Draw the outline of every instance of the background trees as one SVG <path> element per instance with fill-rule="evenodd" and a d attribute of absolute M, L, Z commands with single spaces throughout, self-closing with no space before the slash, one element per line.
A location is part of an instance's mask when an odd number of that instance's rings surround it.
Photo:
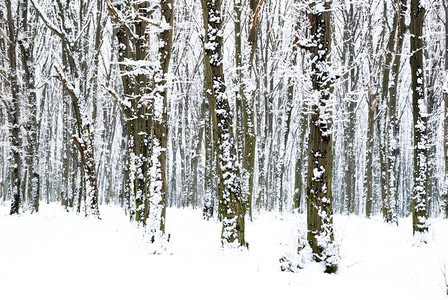
<path fill-rule="evenodd" d="M 123 206 L 130 218 L 148 229 L 151 240 L 164 235 L 166 206 L 202 208 L 205 218 L 219 217 L 224 220 L 223 241 L 245 245 L 244 218 L 262 211 L 313 213 L 305 197 L 313 189 L 314 163 L 308 153 L 324 145 L 333 157 L 318 163 L 324 167 L 331 182 L 326 184 L 335 213 L 371 216 L 381 214 L 387 222 L 397 223 L 398 218 L 410 215 L 414 208 L 422 206 L 430 217 L 447 211 L 447 92 L 447 1 L 426 1 L 424 6 L 406 1 L 371 0 L 363 2 L 334 0 L 328 17 L 329 1 L 182 1 L 70 1 L 0 0 L 0 179 L 1 201 L 11 201 L 11 213 L 38 211 L 39 201 L 59 201 L 66 209 L 98 215 L 96 203 L 113 203 Z M 317 90 L 325 103 L 330 93 L 335 100 L 331 110 L 332 137 L 316 129 L 317 112 L 315 98 Z M 332 50 L 327 53 L 316 51 L 314 43 L 321 38 L 316 30 L 327 32 L 325 44 L 332 40 Z M 414 177 L 414 159 L 425 156 L 427 175 Z M 428 198 L 422 204 L 412 204 L 413 189 Z M 319 59 L 332 65 L 331 74 L 317 63 Z M 314 18 L 323 18 L 326 28 L 316 28 Z M 420 135 L 422 120 L 428 136 Z M 412 104 L 409 96 L 421 93 Z M 420 18 L 423 7 L 428 18 Z M 328 9 L 313 12 L 322 5 Z M 325 139 L 325 145 L 315 143 Z"/>
<path fill-rule="evenodd" d="M 96 22 L 97 28 L 93 32 L 98 36 L 94 38 L 95 44 L 91 43 L 84 35 L 90 33 L 91 18 L 88 3 L 82 1 L 77 5 L 57 0 L 52 8 L 57 14 L 57 18 L 51 19 L 36 2 L 32 1 L 34 8 L 49 30 L 60 39 L 62 52 L 62 66 L 54 65 L 55 76 L 71 100 L 76 126 L 76 135 L 73 135 L 72 140 L 79 152 L 83 175 L 83 184 L 85 200 L 85 214 L 99 217 L 98 202 L 98 179 L 95 155 L 93 124 L 96 112 L 96 104 L 95 99 L 98 86 L 98 75 L 99 69 L 98 60 L 94 58 L 95 53 L 92 49 L 93 44 L 98 47 L 104 25 L 100 19 Z M 93 69 L 89 70 L 88 65 L 91 61 Z M 79 18 L 72 17 L 79 16 Z"/>

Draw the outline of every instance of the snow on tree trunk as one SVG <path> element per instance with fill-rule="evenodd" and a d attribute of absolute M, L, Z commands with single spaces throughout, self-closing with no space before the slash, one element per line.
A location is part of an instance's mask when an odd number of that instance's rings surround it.
<path fill-rule="evenodd" d="M 425 242 L 425 234 L 428 230 L 428 201 L 427 197 L 428 185 L 428 160 L 427 152 L 428 142 L 427 123 L 428 117 L 426 111 L 424 83 L 423 46 L 423 29 L 425 10 L 420 0 L 411 0 L 411 21 L 410 25 L 411 41 L 411 55 L 410 60 L 412 79 L 412 96 L 413 112 L 414 134 L 414 183 L 412 201 L 413 225 L 413 233 L 419 239 Z"/>
<path fill-rule="evenodd" d="M 395 44 L 400 45 L 400 35 L 396 33 L 399 31 L 399 24 L 402 20 L 400 14 L 402 10 L 394 10 L 391 30 L 387 44 L 387 51 L 385 57 L 385 62 L 383 72 L 381 101 L 383 106 L 387 107 L 387 113 L 382 118 L 385 134 L 380 137 L 382 143 L 381 147 L 382 157 L 381 162 L 382 178 L 384 185 L 381 183 L 382 195 L 382 205 L 383 217 L 386 222 L 397 224 L 396 187 L 395 167 L 396 157 L 396 136 L 395 132 L 396 122 L 396 96 L 393 92 L 394 88 L 394 72 L 399 66 L 394 62 L 394 58 L 397 54 Z M 387 20 L 387 3 L 384 3 L 384 22 L 383 27 L 386 28 Z"/>
<path fill-rule="evenodd" d="M 150 181 L 149 174 L 151 133 L 152 123 L 152 102 L 150 97 L 152 88 L 151 76 L 153 72 L 146 58 L 150 58 L 149 53 L 149 45 L 147 33 L 147 22 L 141 22 L 139 18 L 150 19 L 150 4 L 146 1 L 133 5 L 133 1 L 122 2 L 118 1 L 106 1 L 114 26 L 114 33 L 118 43 L 118 59 L 123 90 L 123 99 L 116 98 L 124 112 L 126 119 L 127 148 L 126 195 L 129 204 L 130 218 L 145 227 L 149 211 L 149 187 Z M 151 62 L 155 61 L 152 57 Z"/>
<path fill-rule="evenodd" d="M 19 4 L 20 9 L 19 18 L 21 24 L 20 29 L 23 33 L 21 33 L 21 38 L 18 40 L 21 52 L 22 66 L 24 70 L 23 74 L 24 88 L 23 94 L 28 101 L 30 109 L 30 116 L 26 126 L 28 134 L 28 166 L 29 186 L 28 190 L 29 196 L 29 207 L 31 212 L 38 212 L 39 208 L 40 178 L 38 171 L 39 166 L 38 145 L 37 100 L 35 78 L 35 65 L 33 49 L 37 33 L 37 24 L 35 14 L 31 15 L 29 11 L 29 2 L 26 0 L 22 0 Z"/>
<path fill-rule="evenodd" d="M 406 1 L 402 0 L 396 0 L 395 7 L 397 8 L 394 14 L 393 25 L 394 27 L 388 43 L 388 58 L 392 64 L 392 68 L 386 65 L 386 68 L 390 68 L 391 73 L 386 72 L 392 78 L 385 78 L 386 86 L 385 84 L 383 93 L 386 95 L 388 102 L 388 111 L 386 143 L 386 161 L 387 171 L 386 175 L 387 181 L 387 188 L 385 212 L 384 218 L 388 222 L 398 224 L 398 197 L 397 188 L 398 184 L 397 175 L 397 165 L 399 141 L 398 128 L 399 130 L 398 118 L 397 101 L 398 97 L 399 73 L 401 66 L 402 49 L 404 36 L 406 27 L 405 24 L 405 16 L 407 8 Z"/>
<path fill-rule="evenodd" d="M 305 46 L 311 51 L 311 74 L 313 93 L 311 101 L 311 110 L 312 114 L 310 127 L 309 146 L 309 157 L 307 187 L 307 223 L 308 231 L 307 238 L 313 252 L 315 261 L 324 262 L 327 272 L 331 273 L 336 272 L 339 259 L 338 249 L 334 242 L 333 223 L 332 169 L 333 165 L 332 124 L 332 112 L 333 106 L 332 102 L 333 82 L 330 60 L 331 34 L 331 1 L 312 1 L 308 15 L 310 26 L 310 44 Z"/>
<path fill-rule="evenodd" d="M 445 171 L 443 203 L 445 207 L 445 218 L 448 218 L 448 91 L 445 89 L 444 98 L 444 113 L 443 111 L 444 123 L 443 145 L 444 157 Z M 444 68 L 445 70 L 445 74 L 448 74 L 448 5 L 447 0 L 442 0 L 443 9 L 444 9 L 445 30 L 444 35 L 445 33 L 445 64 Z"/>
<path fill-rule="evenodd" d="M 160 246 L 165 247 L 164 242 L 166 241 L 165 232 L 165 222 L 167 199 L 167 179 L 166 172 L 167 168 L 166 161 L 166 157 L 168 134 L 168 117 L 167 113 L 168 103 L 167 75 L 169 70 L 169 64 L 171 55 L 172 41 L 173 11 L 173 0 L 161 0 L 161 16 L 159 38 L 159 65 L 155 64 L 157 67 L 154 74 L 154 83 L 155 85 L 153 109 L 152 140 L 151 148 L 149 197 L 149 214 L 146 229 L 151 242 L 162 243 L 154 246 L 158 247 Z M 160 250 L 155 249 L 156 252 Z"/>
<path fill-rule="evenodd" d="M 17 58 L 17 34 L 15 26 L 15 22 L 13 14 L 11 1 L 6 1 L 8 38 L 9 40 L 8 51 L 9 67 L 10 95 L 8 100 L 6 103 L 6 108 L 9 119 L 11 147 L 12 160 L 10 168 L 12 200 L 10 214 L 18 214 L 23 201 L 22 199 L 23 195 L 20 194 L 21 188 L 21 176 L 22 162 L 20 154 L 20 129 L 19 118 L 20 114 L 19 95 L 19 90 Z"/>
<path fill-rule="evenodd" d="M 222 0 L 202 0 L 203 15 L 203 19 L 205 30 L 205 40 L 204 46 L 205 54 L 204 58 L 206 86 L 206 92 L 210 107 L 213 124 L 213 135 L 218 161 L 218 195 L 220 210 L 222 217 L 222 228 L 221 239 L 223 246 L 237 247 L 246 245 L 245 236 L 244 204 L 242 200 L 239 165 L 238 167 L 236 143 L 233 134 L 232 116 L 229 103 L 225 91 L 225 86 L 223 66 L 223 56 L 222 52 L 223 40 L 221 8 Z"/>
<path fill-rule="evenodd" d="M 215 176 L 214 168 L 216 160 L 214 158 L 215 152 L 213 147 L 212 128 L 213 125 L 212 122 L 211 114 L 209 110 L 209 106 L 207 104 L 207 110 L 205 120 L 204 145 L 205 143 L 205 158 L 204 193 L 205 193 L 204 197 L 203 218 L 207 220 L 213 217 L 214 213 L 215 201 L 214 201 L 216 193 Z"/>
<path fill-rule="evenodd" d="M 249 29 L 247 40 L 247 45 L 243 39 L 244 33 L 242 26 L 243 19 L 242 14 L 245 9 L 243 1 L 239 0 L 234 0 L 233 11 L 235 43 L 235 61 L 237 88 L 236 97 L 236 103 L 237 137 L 239 156 L 242 162 L 242 194 L 246 210 L 247 208 L 252 219 L 252 203 L 253 195 L 255 156 L 255 149 L 256 139 L 255 132 L 254 109 L 255 84 L 253 78 L 252 66 L 255 53 L 257 41 L 257 10 L 258 2 L 253 0 L 249 3 L 250 12 L 247 25 Z"/>
<path fill-rule="evenodd" d="M 373 210 L 373 162 L 374 140 L 374 117 L 375 109 L 377 102 L 374 102 L 373 96 L 369 89 L 368 96 L 368 127 L 367 134 L 366 157 L 365 184 L 366 186 L 366 217 L 369 218 L 371 217 Z"/>
<path fill-rule="evenodd" d="M 373 174 L 374 162 L 375 139 L 374 141 L 375 133 L 375 111 L 377 111 L 378 102 L 379 76 L 375 70 L 378 66 L 378 59 L 374 59 L 375 48 L 374 41 L 374 36 L 372 30 L 369 30 L 367 36 L 367 53 L 370 58 L 368 62 L 369 71 L 367 91 L 367 102 L 368 112 L 367 121 L 368 125 L 366 140 L 366 155 L 365 176 L 366 200 L 365 209 L 366 217 L 369 218 L 372 216 L 374 205 L 374 178 Z M 371 29 L 373 25 L 373 16 L 369 13 L 367 17 L 368 27 L 366 28 Z M 368 12 L 372 6 L 372 0 L 370 0 L 368 4 Z"/>
<path fill-rule="evenodd" d="M 168 135 L 168 118 L 167 111 L 168 105 L 167 76 L 171 54 L 172 40 L 173 10 L 173 0 L 164 0 L 160 1 L 129 1 L 125 3 L 118 1 L 106 1 L 110 13 L 115 26 L 115 34 L 117 38 L 121 76 L 123 87 L 124 99 L 122 100 L 115 96 L 126 116 L 128 144 L 128 169 L 127 186 L 131 218 L 144 226 L 148 241 L 152 244 L 149 251 L 158 252 L 164 250 L 167 239 L 165 235 L 165 214 L 167 202 L 166 156 Z M 157 42 L 157 55 L 151 55 L 152 50 L 150 41 L 153 37 Z"/>

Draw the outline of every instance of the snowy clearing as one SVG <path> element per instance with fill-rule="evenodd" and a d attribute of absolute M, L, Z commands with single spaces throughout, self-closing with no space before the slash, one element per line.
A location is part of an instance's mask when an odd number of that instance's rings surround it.
<path fill-rule="evenodd" d="M 140 230 L 130 223 L 120 208 L 106 206 L 100 207 L 103 220 L 87 219 L 65 211 L 56 204 L 42 205 L 40 214 L 30 215 L 8 216 L 9 206 L 0 205 L 0 299 L 139 299 L 311 299 L 434 299 L 448 299 L 442 270 L 444 262 L 448 266 L 448 220 L 432 219 L 429 244 L 419 247 L 413 246 L 411 219 L 400 219 L 399 228 L 382 223 L 381 219 L 369 220 L 357 217 L 335 216 L 336 239 L 340 244 L 342 258 L 338 273 L 332 275 L 324 274 L 320 265 L 311 263 L 298 273 L 286 273 L 280 271 L 278 260 L 292 245 L 296 235 L 297 224 L 304 224 L 303 216 L 264 214 L 258 215 L 253 222 L 247 224 L 247 239 L 250 243 L 249 252 L 230 251 L 224 252 L 220 249 L 220 234 L 221 226 L 218 222 L 202 220 L 200 211 L 188 209 L 167 209 L 167 229 L 171 236 L 172 255 L 150 255 L 146 253 Z"/>

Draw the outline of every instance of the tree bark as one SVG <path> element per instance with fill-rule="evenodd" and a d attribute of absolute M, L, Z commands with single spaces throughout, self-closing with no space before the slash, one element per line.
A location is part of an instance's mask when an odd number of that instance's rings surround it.
<path fill-rule="evenodd" d="M 152 242 L 158 239 L 161 240 L 165 234 L 165 225 L 167 198 L 166 153 L 168 137 L 168 116 L 167 112 L 168 104 L 168 98 L 167 77 L 171 55 L 172 45 L 172 36 L 174 0 L 161 0 L 161 4 L 160 8 L 162 17 L 161 24 L 162 29 L 158 36 L 160 45 L 159 50 L 160 64 L 160 68 L 155 74 L 154 81 L 155 87 L 155 95 L 153 111 L 153 126 L 151 150 L 150 175 L 150 205 L 149 209 L 150 217 L 150 222 L 147 227 Z"/>
<path fill-rule="evenodd" d="M 19 89 L 17 59 L 17 31 L 13 14 L 11 0 L 6 0 L 7 20 L 9 45 L 8 46 L 9 72 L 11 99 L 7 106 L 8 116 L 9 114 L 11 147 L 12 161 L 10 169 L 11 182 L 12 200 L 10 214 L 18 214 L 22 204 L 21 185 L 22 162 L 20 154 L 20 126 L 19 122 L 20 112 Z"/>
<path fill-rule="evenodd" d="M 394 11 L 391 32 L 386 31 L 387 26 L 383 25 L 385 34 L 389 33 L 383 74 L 381 99 L 382 103 L 388 105 L 387 114 L 383 116 L 385 136 L 380 136 L 382 156 L 381 165 L 381 171 L 384 182 L 381 184 L 382 194 L 382 207 L 384 220 L 389 223 L 398 223 L 395 202 L 395 190 L 396 185 L 395 172 L 395 151 L 394 137 L 396 110 L 396 97 L 392 97 L 390 89 L 393 86 L 391 74 L 393 67 L 393 62 L 395 51 L 395 41 L 397 36 L 399 19 L 400 20 L 398 11 Z M 387 22 L 387 6 L 385 1 L 384 6 L 384 22 Z M 390 173 L 392 169 L 394 173 Z"/>
<path fill-rule="evenodd" d="M 119 45 L 118 49 L 122 84 L 124 96 L 123 100 L 117 99 L 126 116 L 127 133 L 129 158 L 128 169 L 129 175 L 127 184 L 129 192 L 131 217 L 144 226 L 150 243 L 163 243 L 167 238 L 165 234 L 165 222 L 167 199 L 167 164 L 166 157 L 168 134 L 168 101 L 167 78 L 172 46 L 173 6 L 173 0 L 160 0 L 160 20 L 156 20 L 158 32 L 151 31 L 149 26 L 153 25 L 149 20 L 153 19 L 157 8 L 153 7 L 146 1 L 135 3 L 133 7 L 124 2 L 112 2 L 108 0 L 106 2 L 113 21 L 116 25 L 115 34 Z M 151 59 L 149 40 L 154 33 L 159 43 L 158 59 Z M 126 18 L 132 14 L 133 22 L 129 23 Z M 146 63 L 149 59 L 153 64 Z M 161 249 L 153 249 L 157 252 Z"/>
<path fill-rule="evenodd" d="M 240 173 L 237 161 L 237 149 L 235 140 L 233 134 L 233 118 L 228 100 L 225 93 L 225 86 L 223 66 L 223 56 L 222 52 L 223 40 L 221 8 L 222 0 L 201 0 L 203 11 L 203 19 L 205 31 L 204 57 L 206 92 L 209 103 L 213 124 L 215 149 L 219 164 L 218 168 L 219 188 L 218 192 L 223 194 L 219 195 L 222 218 L 222 228 L 221 239 L 223 246 L 246 246 L 245 235 L 244 204 L 242 200 L 240 181 Z"/>
<path fill-rule="evenodd" d="M 445 218 L 448 218 L 448 91 L 445 91 L 443 96 L 444 102 L 444 128 L 443 143 L 444 141 L 443 148 L 444 152 L 445 176 L 444 185 L 445 183 L 445 188 L 443 197 L 444 197 L 445 214 Z M 448 74 L 448 7 L 447 0 L 443 0 L 442 2 L 444 10 L 445 16 L 445 20 L 444 18 L 445 24 L 445 56 L 444 54 L 445 62 L 445 74 Z"/>
<path fill-rule="evenodd" d="M 26 127 L 28 134 L 28 156 L 30 160 L 28 167 L 30 189 L 28 189 L 30 193 L 29 202 L 30 202 L 29 207 L 31 212 L 39 212 L 40 182 L 38 168 L 39 164 L 38 147 L 38 143 L 37 100 L 35 78 L 35 65 L 33 53 L 33 39 L 37 33 L 35 27 L 29 26 L 30 21 L 28 0 L 23 0 L 19 2 L 20 12 L 19 18 L 21 23 L 22 38 L 18 41 L 21 52 L 22 64 L 24 71 L 23 75 L 24 89 L 25 89 L 23 95 L 28 98 L 28 101 L 30 109 L 30 117 L 27 123 Z"/>
<path fill-rule="evenodd" d="M 308 232 L 307 237 L 316 261 L 324 261 L 327 273 L 336 272 L 338 261 L 337 249 L 334 244 L 333 221 L 332 171 L 333 163 L 332 128 L 332 112 L 331 97 L 333 90 L 333 80 L 330 75 L 331 27 L 331 1 L 313 1 L 308 16 L 310 23 L 311 45 L 309 49 L 311 53 L 311 76 L 314 98 L 311 107 L 312 114 L 311 116 L 308 159 L 307 194 L 307 222 Z"/>
<path fill-rule="evenodd" d="M 344 39 L 342 59 L 344 60 L 346 67 L 349 71 L 344 75 L 344 97 L 346 101 L 345 107 L 348 118 L 348 122 L 344 125 L 344 134 L 345 178 L 345 194 L 344 205 L 349 215 L 355 213 L 356 199 L 355 191 L 356 175 L 355 162 L 356 164 L 355 145 L 356 112 L 357 100 L 355 95 L 357 87 L 357 76 L 359 67 L 356 63 L 355 59 L 356 35 L 360 21 L 356 19 L 355 12 L 355 8 L 352 1 L 343 11 L 344 19 Z"/>
<path fill-rule="evenodd" d="M 255 90 L 251 89 L 248 81 L 252 80 L 253 73 L 252 71 L 253 63 L 257 42 L 257 18 L 258 14 L 257 9 L 262 3 L 255 0 L 251 0 L 249 4 L 250 12 L 249 22 L 247 25 L 249 32 L 247 40 L 247 47 L 242 41 L 243 32 L 241 24 L 243 21 L 242 17 L 243 3 L 241 0 L 234 0 L 234 16 L 235 38 L 235 65 L 237 72 L 237 78 L 238 90 L 236 94 L 236 110 L 237 130 L 238 134 L 237 139 L 240 160 L 242 161 L 242 194 L 245 207 L 249 212 L 249 215 L 252 220 L 252 208 L 254 181 L 253 178 L 254 174 L 256 142 L 255 129 L 254 104 Z"/>
<path fill-rule="evenodd" d="M 366 173 L 365 175 L 366 179 L 365 183 L 366 187 L 366 217 L 369 218 L 372 216 L 373 208 L 373 162 L 374 140 L 374 120 L 375 108 L 377 103 L 371 93 L 369 87 L 368 96 L 368 129 L 367 134 L 366 157 Z"/>
<path fill-rule="evenodd" d="M 428 201 L 427 197 L 428 185 L 427 144 L 428 140 L 427 129 L 427 115 L 424 95 L 425 91 L 424 79 L 423 50 L 423 28 L 425 13 L 425 9 L 419 0 L 411 0 L 411 20 L 410 24 L 411 42 L 411 55 L 410 59 L 412 87 L 413 120 L 414 124 L 414 184 L 412 201 L 413 223 L 413 231 L 414 235 L 424 233 L 428 231 L 428 210 L 427 205 Z"/>

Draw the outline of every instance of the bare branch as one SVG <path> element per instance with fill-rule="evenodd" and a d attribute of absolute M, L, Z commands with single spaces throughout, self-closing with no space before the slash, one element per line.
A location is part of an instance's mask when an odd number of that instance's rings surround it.
<path fill-rule="evenodd" d="M 104 40 L 101 40 L 101 41 L 96 53 L 96 56 L 98 56 L 102 47 Z"/>
<path fill-rule="evenodd" d="M 11 42 L 1 28 L 0 29 L 0 34 L 4 37 L 8 44 L 11 44 Z"/>
<path fill-rule="evenodd" d="M 61 73 L 58 69 L 57 66 L 54 66 L 54 68 L 57 74 L 57 76 L 53 76 L 60 81 L 63 86 L 70 95 L 70 96 L 75 98 L 76 100 L 77 98 L 77 97 L 76 93 L 71 85 L 70 86 L 66 79 Z"/>
<path fill-rule="evenodd" d="M 111 15 L 112 20 L 124 30 L 132 37 L 135 38 L 133 32 L 126 23 L 122 16 L 119 13 L 114 5 L 110 3 L 110 0 L 105 0 L 106 4 Z"/>
<path fill-rule="evenodd" d="M 64 39 L 65 38 L 63 33 L 52 23 L 46 15 L 47 14 L 44 14 L 39 6 L 35 4 L 34 0 L 30 0 L 33 6 L 38 14 L 42 19 L 47 27 L 55 34 L 62 39 Z"/>
<path fill-rule="evenodd" d="M 258 5 L 255 13 L 254 18 L 252 25 L 253 28 L 255 28 L 257 23 L 259 12 L 264 1 L 265 0 L 260 0 L 259 4 Z"/>
<path fill-rule="evenodd" d="M 123 110 L 124 111 L 126 111 L 126 107 L 122 104 L 122 102 L 118 96 L 115 92 L 104 85 L 101 86 L 110 94 Z"/>
<path fill-rule="evenodd" d="M 138 18 L 139 19 L 146 23 L 155 27 L 161 28 L 160 27 L 158 24 L 152 22 L 150 19 L 143 16 L 139 15 Z"/>
<path fill-rule="evenodd" d="M 8 103 L 3 95 L 0 94 L 0 101 L 1 99 L 0 103 L 4 103 L 3 104 L 6 110 L 7 116 L 8 114 L 8 119 L 11 120 L 13 119 L 13 116 L 12 116 L 10 103 Z"/>

